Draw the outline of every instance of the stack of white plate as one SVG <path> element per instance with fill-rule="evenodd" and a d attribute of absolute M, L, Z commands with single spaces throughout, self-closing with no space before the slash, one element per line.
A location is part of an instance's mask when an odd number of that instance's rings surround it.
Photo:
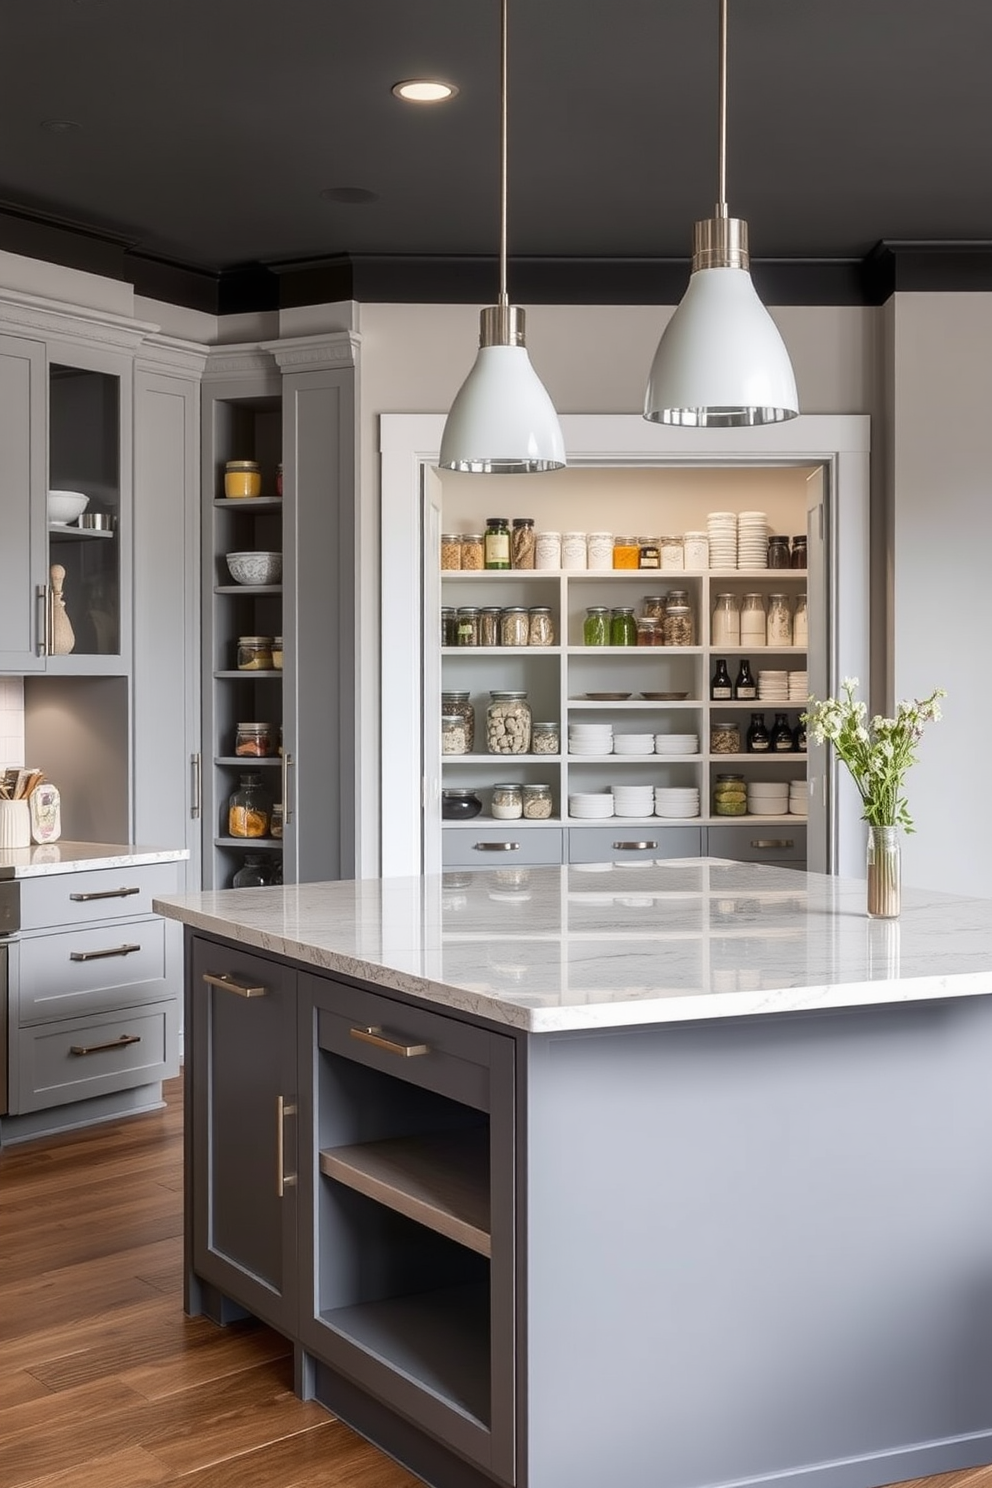
<path fill-rule="evenodd" d="M 613 735 L 613 752 L 618 755 L 648 755 L 654 753 L 654 736 L 649 733 L 624 733 Z"/>
<path fill-rule="evenodd" d="M 749 814 L 766 816 L 787 814 L 789 809 L 790 788 L 788 781 L 775 782 L 749 781 L 747 787 L 747 807 Z"/>
<path fill-rule="evenodd" d="M 613 750 L 613 729 L 611 724 L 588 724 L 570 723 L 568 730 L 568 746 L 570 754 L 590 756 L 602 756 L 611 754 Z"/>
<path fill-rule="evenodd" d="M 718 511 L 709 513 L 707 517 L 707 532 L 709 543 L 709 565 L 711 569 L 737 569 L 737 518 L 735 513 L 731 512 Z"/>
<path fill-rule="evenodd" d="M 770 703 L 787 703 L 789 699 L 789 693 L 788 672 L 784 670 L 759 670 L 757 681 L 757 692 L 759 700 Z"/>
<path fill-rule="evenodd" d="M 654 739 L 654 748 L 656 753 L 660 755 L 670 755 L 675 754 L 693 755 L 699 753 L 699 742 L 697 734 L 669 733 L 671 734 L 655 734 Z"/>
<path fill-rule="evenodd" d="M 737 554 L 738 567 L 742 569 L 767 568 L 768 526 L 767 513 L 759 511 L 743 511 L 738 515 Z"/>
<path fill-rule="evenodd" d="M 698 787 L 656 787 L 654 791 L 655 816 L 667 818 L 686 818 L 697 817 L 700 813 L 700 797 Z"/>
<path fill-rule="evenodd" d="M 634 785 L 613 785 L 612 790 L 614 806 L 614 814 L 618 817 L 651 817 L 654 809 L 654 788 L 649 784 L 644 786 Z"/>
<path fill-rule="evenodd" d="M 794 780 L 789 782 L 789 793 L 788 810 L 789 814 L 806 817 L 808 813 L 808 789 L 806 780 Z"/>
<path fill-rule="evenodd" d="M 808 672 L 804 670 L 793 670 L 788 673 L 788 696 L 790 702 L 806 704 L 808 698 Z"/>
<path fill-rule="evenodd" d="M 596 793 L 580 793 L 570 794 L 568 798 L 569 816 L 579 819 L 601 819 L 613 816 L 613 797 L 609 791 Z"/>

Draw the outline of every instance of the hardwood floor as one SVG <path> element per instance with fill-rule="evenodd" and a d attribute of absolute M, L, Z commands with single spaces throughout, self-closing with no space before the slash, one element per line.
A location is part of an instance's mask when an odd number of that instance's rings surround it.
<path fill-rule="evenodd" d="M 0 1485 L 4 1488 L 299 1488 L 417 1488 L 419 1481 L 318 1407 L 294 1398 L 290 1350 L 281 1338 L 262 1325 L 247 1322 L 224 1329 L 182 1313 L 182 1081 L 168 1082 L 166 1111 L 93 1128 L 85 1133 L 0 1150 Z M 906 1488 L 992 1488 L 992 1466 L 915 1481 Z M 624 1488 L 620 1461 L 617 1482 L 602 1488 Z"/>

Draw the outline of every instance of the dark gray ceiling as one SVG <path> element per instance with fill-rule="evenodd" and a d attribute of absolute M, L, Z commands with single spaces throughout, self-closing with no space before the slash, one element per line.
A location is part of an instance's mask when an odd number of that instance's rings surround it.
<path fill-rule="evenodd" d="M 498 196 L 498 0 L 0 0 L 0 38 L 5 62 L 0 101 L 0 197 L 7 204 L 122 236 L 143 253 L 209 269 L 347 254 L 488 255 L 496 251 Z M 753 253 L 760 258 L 861 258 L 879 239 L 992 240 L 992 5 L 983 0 L 731 0 L 729 14 L 729 201 L 732 212 L 749 220 Z M 709 215 L 716 191 L 717 0 L 510 0 L 510 255 L 686 257 L 694 218 Z M 428 109 L 399 103 L 389 92 L 395 80 L 440 74 L 462 90 L 453 102 Z M 378 196 L 367 206 L 333 204 L 319 194 L 328 187 L 360 187 Z"/>

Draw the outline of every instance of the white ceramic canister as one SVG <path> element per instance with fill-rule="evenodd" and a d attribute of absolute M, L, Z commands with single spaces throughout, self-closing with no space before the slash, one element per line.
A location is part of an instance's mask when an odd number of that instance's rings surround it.
<path fill-rule="evenodd" d="M 591 570 L 611 570 L 613 565 L 613 534 L 604 532 L 590 532 L 587 536 L 587 567 Z"/>
<path fill-rule="evenodd" d="M 564 532 L 562 536 L 561 551 L 561 570 L 584 570 L 587 565 L 587 549 L 585 532 Z"/>
<path fill-rule="evenodd" d="M 535 568 L 539 570 L 559 570 L 561 566 L 561 533 L 553 531 L 537 532 L 535 547 Z"/>
<path fill-rule="evenodd" d="M 11 849 L 30 847 L 31 842 L 31 834 L 29 805 L 26 799 L 11 800 L 3 799 L 0 803 L 0 851 Z"/>

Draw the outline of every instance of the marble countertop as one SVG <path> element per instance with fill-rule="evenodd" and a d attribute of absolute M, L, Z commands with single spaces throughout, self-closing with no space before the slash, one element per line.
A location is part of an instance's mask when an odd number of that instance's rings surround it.
<path fill-rule="evenodd" d="M 337 972 L 459 1012 L 534 1032 L 626 1026 L 992 993 L 992 902 L 904 888 L 902 916 L 893 922 L 867 919 L 864 882 L 757 865 L 697 859 L 456 873 L 432 877 L 364 880 L 194 893 L 154 900 L 155 910 L 192 927 L 332 973 Z"/>
<path fill-rule="evenodd" d="M 95 869 L 127 867 L 143 864 L 178 861 L 189 857 L 188 849 L 160 849 L 135 845 L 82 842 L 60 840 L 53 843 L 13 849 L 0 850 L 0 880 L 22 879 Z"/>

